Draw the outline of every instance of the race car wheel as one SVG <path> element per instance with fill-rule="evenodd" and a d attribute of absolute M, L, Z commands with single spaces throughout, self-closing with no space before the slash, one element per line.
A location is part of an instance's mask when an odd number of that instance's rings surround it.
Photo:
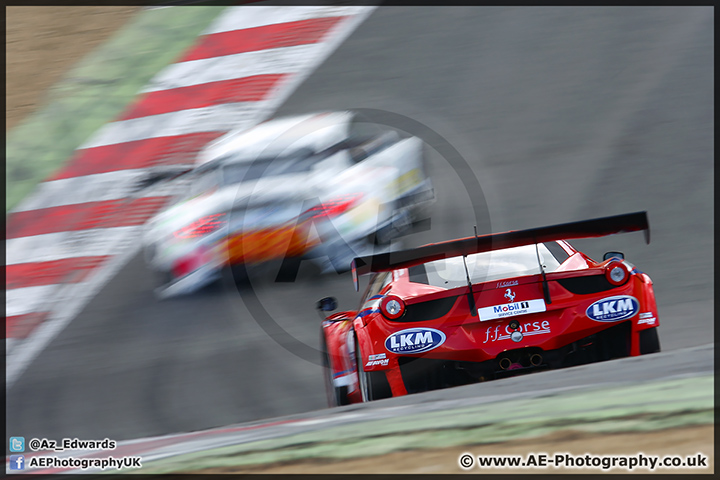
<path fill-rule="evenodd" d="M 321 331 L 321 356 L 322 365 L 325 370 L 325 380 L 326 394 L 329 407 L 333 407 L 338 406 L 350 404 L 347 394 L 347 386 L 335 387 L 333 381 L 333 370 L 329 353 L 327 348 L 327 344 L 324 333 Z"/>
<path fill-rule="evenodd" d="M 364 367 L 362 361 L 362 356 L 359 345 L 356 338 L 355 343 L 356 362 L 358 373 L 358 380 L 363 402 L 393 397 L 384 371 L 376 372 L 368 372 L 364 371 Z"/>
<path fill-rule="evenodd" d="M 640 353 L 642 354 L 655 353 L 660 351 L 660 344 L 658 335 L 657 331 L 657 327 L 649 329 L 643 330 L 639 332 Z"/>

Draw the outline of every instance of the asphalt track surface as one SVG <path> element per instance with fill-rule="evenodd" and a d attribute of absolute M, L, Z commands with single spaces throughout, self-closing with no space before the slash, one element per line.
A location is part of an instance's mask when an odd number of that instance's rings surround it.
<path fill-rule="evenodd" d="M 660 315 L 660 337 L 664 352 L 711 343 L 713 336 L 713 176 L 713 16 L 711 8 L 380 8 L 290 97 L 277 114 L 329 109 L 359 108 L 392 111 L 427 127 L 448 142 L 470 166 L 464 170 L 430 149 L 428 170 L 434 180 L 438 198 L 430 229 L 405 238 L 406 246 L 471 234 L 475 223 L 481 233 L 525 228 L 647 209 L 652 231 L 652 244 L 645 245 L 641 233 L 572 242 L 595 259 L 608 250 L 618 250 L 654 279 Z M 317 297 L 337 296 L 341 307 L 355 308 L 359 299 L 348 274 L 315 278 L 311 268 L 303 264 L 297 283 L 253 282 L 253 290 L 238 291 L 230 278 L 196 295 L 160 302 L 152 296 L 152 278 L 139 256 L 131 261 L 27 369 L 7 393 L 7 435 L 59 439 L 64 437 L 124 439 L 186 431 L 324 409 L 325 395 L 317 351 L 320 320 L 312 308 Z M 508 394 L 546 387 L 546 374 L 497 381 Z M 613 361 L 583 377 L 583 383 L 605 383 L 617 376 Z M 667 364 L 650 358 L 643 362 L 654 378 L 668 369 Z M 553 375 L 562 386 L 577 375 L 570 369 Z M 672 374 L 692 373 L 693 362 L 683 362 Z M 469 175 L 477 179 L 481 191 L 466 191 Z M 450 390 L 431 394 L 453 398 Z"/>

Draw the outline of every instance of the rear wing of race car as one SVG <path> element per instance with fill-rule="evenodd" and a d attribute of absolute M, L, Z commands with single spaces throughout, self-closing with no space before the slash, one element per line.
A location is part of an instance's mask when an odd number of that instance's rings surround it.
<path fill-rule="evenodd" d="M 420 247 L 355 258 L 352 263 L 352 275 L 356 291 L 359 290 L 359 276 L 369 273 L 387 271 L 404 268 L 446 258 L 454 257 L 495 250 L 559 240 L 599 237 L 644 230 L 646 243 L 650 244 L 650 232 L 646 211 L 638 212 L 567 223 L 523 230 L 469 237 L 425 245 Z"/>

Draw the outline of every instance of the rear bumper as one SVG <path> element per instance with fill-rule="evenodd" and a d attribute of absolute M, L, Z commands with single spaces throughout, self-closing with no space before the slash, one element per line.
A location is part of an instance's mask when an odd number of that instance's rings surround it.
<path fill-rule="evenodd" d="M 580 339 L 562 347 L 552 350 L 544 350 L 538 347 L 524 347 L 516 349 L 506 350 L 493 359 L 481 362 L 473 362 L 402 356 L 396 358 L 403 389 L 408 393 L 414 393 L 514 376 L 541 370 L 569 367 L 631 356 L 631 321 L 625 321 L 592 335 Z M 395 385 L 392 391 L 401 390 L 400 385 Z"/>

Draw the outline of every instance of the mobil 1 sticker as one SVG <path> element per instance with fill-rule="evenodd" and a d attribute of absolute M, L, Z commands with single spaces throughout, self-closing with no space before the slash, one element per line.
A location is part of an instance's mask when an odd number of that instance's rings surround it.
<path fill-rule="evenodd" d="M 546 311 L 546 306 L 543 299 L 534 299 L 525 301 L 511 303 L 486 307 L 478 308 L 478 314 L 480 321 L 485 321 L 521 315 Z"/>

